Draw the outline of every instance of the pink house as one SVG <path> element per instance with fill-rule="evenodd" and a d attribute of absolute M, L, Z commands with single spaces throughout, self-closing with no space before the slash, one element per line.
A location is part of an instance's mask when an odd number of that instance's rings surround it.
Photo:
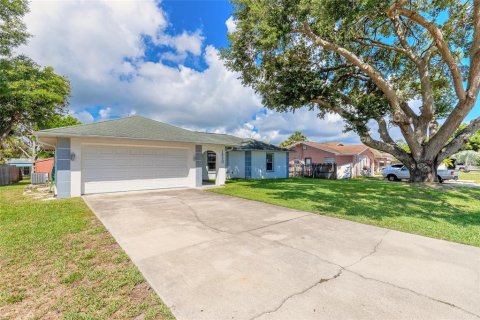
<path fill-rule="evenodd" d="M 364 172 L 372 174 L 379 170 L 380 161 L 377 157 L 378 153 L 363 144 L 357 144 L 347 145 L 340 142 L 334 142 L 322 143 L 306 141 L 296 143 L 289 148 L 289 162 L 292 166 L 295 163 L 309 164 L 314 163 L 337 163 L 337 174 L 338 178 L 347 178 L 359 176 Z"/>
<path fill-rule="evenodd" d="M 54 158 L 48 158 L 46 159 L 40 159 L 35 161 L 34 166 L 34 172 L 39 173 L 48 173 L 50 179 L 51 177 L 54 164 Z"/>

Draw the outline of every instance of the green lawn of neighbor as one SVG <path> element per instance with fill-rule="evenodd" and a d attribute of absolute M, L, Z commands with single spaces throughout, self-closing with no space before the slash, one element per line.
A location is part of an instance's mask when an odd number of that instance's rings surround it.
<path fill-rule="evenodd" d="M 132 263 L 128 257 L 80 198 L 46 201 L 38 200 L 22 195 L 26 183 L 0 187 L 0 319 L 55 319 L 59 318 L 70 319 L 173 319 L 171 313 L 147 283 L 140 272 Z"/>
<path fill-rule="evenodd" d="M 472 171 L 467 173 L 465 172 L 459 172 L 459 180 L 469 180 L 476 183 L 480 183 L 480 172 L 478 171 Z"/>
<path fill-rule="evenodd" d="M 264 202 L 291 208 L 383 227 L 476 246 L 480 246 L 480 189 L 460 187 L 413 185 L 408 183 L 379 181 L 362 179 L 342 180 L 328 180 L 301 178 L 293 178 L 277 180 L 233 180 L 228 182 L 224 188 L 210 189 L 214 192 Z"/>

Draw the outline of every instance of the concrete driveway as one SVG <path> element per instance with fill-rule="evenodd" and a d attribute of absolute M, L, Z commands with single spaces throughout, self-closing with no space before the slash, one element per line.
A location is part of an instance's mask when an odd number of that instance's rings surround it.
<path fill-rule="evenodd" d="M 137 193 L 123 193 L 85 196 L 85 200 L 117 240 L 178 319 L 374 319 L 480 319 L 480 248 L 462 245 L 360 224 L 198 190 L 178 190 Z"/>

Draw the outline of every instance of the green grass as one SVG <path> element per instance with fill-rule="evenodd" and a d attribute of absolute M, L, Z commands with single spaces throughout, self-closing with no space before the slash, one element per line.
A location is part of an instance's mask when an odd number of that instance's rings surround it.
<path fill-rule="evenodd" d="M 32 318 L 97 319 L 174 319 L 173 315 L 149 286 L 141 274 L 128 257 L 80 198 L 46 201 L 35 200 L 22 194 L 26 183 L 0 187 L 0 319 Z"/>
<path fill-rule="evenodd" d="M 480 172 L 476 171 L 472 171 L 467 173 L 463 172 L 459 172 L 459 180 L 468 180 L 472 181 L 476 183 L 480 183 Z"/>
<path fill-rule="evenodd" d="M 281 180 L 235 180 L 228 182 L 224 188 L 212 189 L 208 191 L 269 203 L 286 207 L 393 229 L 476 246 L 480 246 L 480 189 L 455 187 L 433 186 L 422 186 L 405 183 L 394 183 L 361 179 L 347 180 L 327 180 L 300 178 Z"/>

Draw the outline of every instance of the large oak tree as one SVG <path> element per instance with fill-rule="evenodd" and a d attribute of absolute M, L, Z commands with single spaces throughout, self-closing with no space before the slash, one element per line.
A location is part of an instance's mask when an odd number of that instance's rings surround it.
<path fill-rule="evenodd" d="M 457 130 L 476 102 L 480 86 L 480 1 L 438 0 L 434 1 L 414 0 L 400 0 L 392 1 L 370 0 L 233 0 L 237 28 L 229 37 L 231 45 L 222 54 L 229 68 L 240 73 L 244 84 L 251 86 L 262 96 L 264 104 L 269 108 L 280 111 L 290 111 L 307 106 L 321 117 L 328 113 L 337 113 L 345 119 L 348 129 L 357 132 L 366 145 L 393 155 L 409 168 L 412 181 L 435 181 L 437 164 L 461 148 L 480 127 L 480 118 L 475 119 L 461 130 Z M 391 136 L 392 127 L 398 127 L 408 146 L 409 152 L 400 147 Z M 422 101 L 419 111 L 412 107 L 413 100 Z"/>

